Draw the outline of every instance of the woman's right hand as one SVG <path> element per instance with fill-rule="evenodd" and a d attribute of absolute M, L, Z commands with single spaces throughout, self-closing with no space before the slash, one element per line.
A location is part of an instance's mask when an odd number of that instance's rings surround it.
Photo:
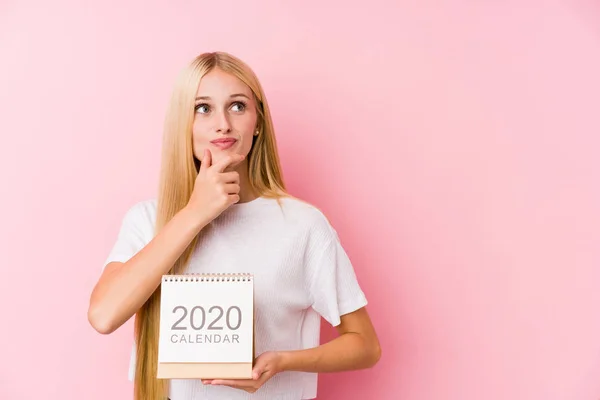
<path fill-rule="evenodd" d="M 160 285 L 162 276 L 168 273 L 178 259 L 201 229 L 231 205 L 239 200 L 240 182 L 238 172 L 226 170 L 233 167 L 245 158 L 240 155 L 229 155 L 212 166 L 211 152 L 206 151 L 199 173 L 195 181 L 194 188 L 184 212 L 179 212 L 147 243 L 126 262 L 115 261 L 107 264 L 91 295 L 88 311 L 88 321 L 99 333 L 108 334 L 115 331 L 134 315 Z M 130 237 L 129 245 L 137 245 L 139 237 Z M 134 234 L 139 234 L 137 226 Z"/>
<path fill-rule="evenodd" d="M 213 166 L 212 161 L 212 153 L 206 148 L 199 172 L 196 178 L 193 191 L 188 203 L 188 208 L 193 210 L 193 214 L 202 218 L 204 223 L 208 223 L 218 216 L 230 206 L 240 200 L 239 194 L 240 188 L 240 180 L 238 172 L 229 169 L 243 161 L 244 156 L 237 154 L 229 154 Z"/>

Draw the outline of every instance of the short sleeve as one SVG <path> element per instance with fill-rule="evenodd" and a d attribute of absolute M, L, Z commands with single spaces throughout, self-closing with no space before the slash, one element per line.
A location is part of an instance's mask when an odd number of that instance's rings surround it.
<path fill-rule="evenodd" d="M 116 239 L 103 265 L 103 269 L 109 262 L 126 262 L 141 250 L 146 244 L 150 242 L 154 235 L 154 226 L 156 207 L 154 201 L 148 200 L 136 204 L 127 211 L 124 216 Z"/>
<path fill-rule="evenodd" d="M 312 303 L 312 308 L 333 326 L 339 325 L 341 321 L 341 316 L 357 310 L 367 305 L 367 299 L 359 284 L 354 268 L 335 231 L 330 227 L 328 234 L 321 237 L 322 241 L 318 249 L 314 250 L 314 255 L 308 266 L 311 278 L 310 291 Z"/>

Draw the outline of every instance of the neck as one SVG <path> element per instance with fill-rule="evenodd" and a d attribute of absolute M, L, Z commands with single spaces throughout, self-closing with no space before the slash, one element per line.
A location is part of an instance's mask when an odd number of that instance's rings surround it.
<path fill-rule="evenodd" d="M 240 199 L 239 203 L 245 203 L 255 199 L 260 196 L 255 192 L 250 184 L 248 165 L 247 160 L 243 160 L 245 161 L 241 163 L 234 169 L 238 172 L 240 179 Z"/>

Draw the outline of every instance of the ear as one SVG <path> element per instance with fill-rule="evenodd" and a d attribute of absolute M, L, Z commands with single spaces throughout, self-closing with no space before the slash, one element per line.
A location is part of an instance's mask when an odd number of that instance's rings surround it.
<path fill-rule="evenodd" d="M 262 132 L 263 128 L 263 123 L 262 118 L 259 118 L 256 123 L 255 129 L 254 132 L 254 136 L 257 136 Z"/>

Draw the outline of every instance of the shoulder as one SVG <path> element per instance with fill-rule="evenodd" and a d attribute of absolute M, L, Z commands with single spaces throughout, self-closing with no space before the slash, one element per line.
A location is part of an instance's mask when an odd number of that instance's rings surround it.
<path fill-rule="evenodd" d="M 288 196 L 281 198 L 282 204 L 285 210 L 289 216 L 297 218 L 297 219 L 320 223 L 327 223 L 329 222 L 323 211 L 320 210 L 317 206 L 297 197 Z"/>
<path fill-rule="evenodd" d="M 123 224 L 145 230 L 151 229 L 152 231 L 156 220 L 157 204 L 157 199 L 144 199 L 130 205 L 125 212 L 123 218 Z"/>
<path fill-rule="evenodd" d="M 281 199 L 286 218 L 310 235 L 314 237 L 318 240 L 325 240 L 337 237 L 336 231 L 323 211 L 313 204 L 298 198 L 289 196 Z"/>
<path fill-rule="evenodd" d="M 149 199 L 144 199 L 134 203 L 130 205 L 126 213 L 126 214 L 140 217 L 144 216 L 151 217 L 156 217 L 157 204 L 157 200 L 153 198 Z"/>

